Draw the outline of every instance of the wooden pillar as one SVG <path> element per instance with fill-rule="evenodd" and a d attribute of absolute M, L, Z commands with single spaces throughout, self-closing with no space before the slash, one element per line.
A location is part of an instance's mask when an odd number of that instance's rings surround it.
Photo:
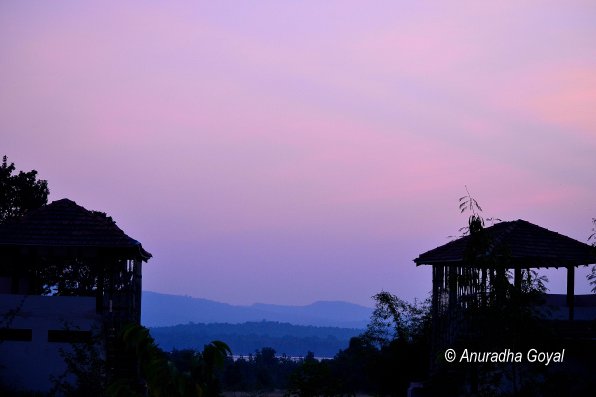
<path fill-rule="evenodd" d="M 457 277 L 458 267 L 453 265 L 449 267 L 449 310 L 455 310 L 457 302 L 457 287 L 458 289 Z"/>
<path fill-rule="evenodd" d="M 505 289 L 507 284 L 506 276 L 506 272 L 505 268 L 501 265 L 496 268 L 496 281 L 495 285 L 496 289 L 496 300 L 498 305 L 502 305 L 505 299 L 506 293 Z"/>
<path fill-rule="evenodd" d="M 569 320 L 574 320 L 574 274 L 575 266 L 568 266 L 567 269 L 567 305 L 569 309 Z"/>
<path fill-rule="evenodd" d="M 440 330 L 438 329 L 439 303 L 439 294 L 441 293 L 443 280 L 442 281 L 442 277 L 439 277 L 443 270 L 443 266 L 439 265 L 432 265 L 432 300 L 431 319 L 432 323 L 431 334 L 431 357 L 435 354 L 438 347 L 438 335 L 440 335 Z M 433 368 L 434 364 L 434 360 L 430 359 L 430 368 Z"/>
<path fill-rule="evenodd" d="M 482 268 L 481 273 L 481 281 L 480 285 L 481 299 L 481 307 L 485 307 L 487 303 L 487 270 L 486 268 Z"/>
<path fill-rule="evenodd" d="M 93 264 L 97 270 L 97 274 L 96 299 L 96 313 L 103 313 L 104 309 L 104 283 L 105 285 L 104 278 L 105 273 L 104 270 L 104 263 L 99 260 L 93 263 Z"/>
<path fill-rule="evenodd" d="M 432 268 L 432 315 L 433 321 L 438 314 L 439 284 L 439 265 L 433 265 Z"/>
<path fill-rule="evenodd" d="M 522 279 L 522 274 L 521 267 L 515 267 L 514 272 L 514 282 L 515 290 L 519 293 L 521 293 Z"/>
<path fill-rule="evenodd" d="M 135 320 L 139 325 L 141 322 L 141 311 L 142 289 L 142 261 L 137 259 L 134 263 L 134 298 L 133 306 L 135 311 Z"/>

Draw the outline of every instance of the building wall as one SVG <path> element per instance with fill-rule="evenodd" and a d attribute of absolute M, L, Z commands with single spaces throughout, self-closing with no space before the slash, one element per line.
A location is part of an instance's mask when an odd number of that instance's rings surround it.
<path fill-rule="evenodd" d="M 47 296 L 0 294 L 0 381 L 2 386 L 20 390 L 48 391 L 52 386 L 51 377 L 61 376 L 67 369 L 59 349 L 71 350 L 71 342 L 77 338 L 90 336 L 89 332 L 99 332 L 101 328 L 101 316 L 97 314 L 95 298 L 91 297 Z M 68 328 L 72 332 L 64 332 Z"/>
<path fill-rule="evenodd" d="M 24 294 L 28 293 L 29 289 L 29 283 L 26 277 L 22 277 L 18 278 L 16 285 L 17 286 L 13 285 L 13 277 L 7 277 L 3 276 L 5 277 L 0 277 L 0 294 L 20 293 Z M 16 287 L 16 291 L 12 290 Z"/>
<path fill-rule="evenodd" d="M 540 316 L 545 319 L 554 320 L 568 320 L 569 316 L 569 307 L 566 300 L 568 296 L 565 294 L 545 294 L 544 299 L 544 304 L 538 308 Z M 574 320 L 592 321 L 596 320 L 596 294 L 591 294 L 587 295 L 575 295 L 574 314 Z"/>

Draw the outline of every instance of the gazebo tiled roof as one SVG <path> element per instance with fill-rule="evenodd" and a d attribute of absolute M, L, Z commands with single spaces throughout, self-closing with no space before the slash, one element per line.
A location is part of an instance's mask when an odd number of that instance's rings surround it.
<path fill-rule="evenodd" d="M 90 211 L 68 199 L 61 199 L 30 212 L 24 216 L 6 224 L 0 226 L 0 247 L 15 246 L 27 246 L 51 248 L 62 247 L 87 248 L 103 248 L 116 249 L 127 252 L 135 257 L 147 261 L 152 255 L 142 248 L 141 243 L 125 234 L 111 219 L 101 213 Z"/>
<path fill-rule="evenodd" d="M 580 266 L 596 263 L 596 257 L 594 247 L 576 240 L 523 220 L 501 222 L 484 229 L 490 244 L 485 256 L 489 256 L 496 252 L 501 252 L 501 248 L 506 248 L 509 261 L 513 266 L 538 267 Z M 414 261 L 417 265 L 450 264 L 464 265 L 464 256 L 470 240 L 470 236 L 465 236 L 419 255 Z"/>

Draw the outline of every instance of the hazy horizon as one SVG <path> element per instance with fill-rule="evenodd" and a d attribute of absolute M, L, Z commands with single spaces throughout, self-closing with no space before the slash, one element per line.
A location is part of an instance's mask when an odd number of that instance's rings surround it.
<path fill-rule="evenodd" d="M 128 235 L 140 241 L 154 256 L 143 268 L 144 289 L 245 305 L 257 302 L 300 305 L 319 300 L 339 300 L 372 306 L 371 296 L 383 289 L 406 299 L 425 298 L 431 288 L 430 270 L 411 261 L 421 253 L 448 242 L 467 221 L 457 208 L 466 185 L 485 210 L 484 215 L 509 220 L 523 219 L 586 243 L 596 212 L 596 4 L 580 0 L 562 3 L 529 1 L 477 3 L 446 1 L 435 5 L 403 1 L 256 2 L 72 1 L 3 3 L 0 8 L 0 151 L 21 170 L 36 169 L 49 184 L 51 201 L 67 197 L 85 208 L 107 212 Z M 557 271 L 548 285 L 555 294 L 565 291 L 565 270 Z M 584 270 L 576 273 L 576 293 L 590 293 Z"/>
<path fill-rule="evenodd" d="M 155 293 L 159 294 L 170 295 L 174 295 L 186 298 L 197 299 L 202 299 L 212 301 L 219 303 L 226 304 L 234 306 L 238 306 L 249 307 L 257 305 L 269 305 L 292 306 L 309 306 L 318 303 L 347 303 L 365 307 L 370 308 L 374 308 L 374 302 L 371 296 L 371 301 L 368 305 L 344 300 L 316 300 L 302 304 L 291 305 L 286 305 L 275 302 L 251 302 L 238 304 L 206 298 L 201 296 L 196 296 L 185 294 L 172 294 L 154 291 L 143 288 L 143 292 Z"/>

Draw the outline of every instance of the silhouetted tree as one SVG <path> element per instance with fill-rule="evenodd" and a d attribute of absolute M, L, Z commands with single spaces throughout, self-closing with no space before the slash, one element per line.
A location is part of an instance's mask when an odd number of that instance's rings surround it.
<path fill-rule="evenodd" d="M 430 306 L 427 302 L 411 304 L 387 292 L 383 291 L 373 296 L 375 307 L 366 331 L 362 337 L 364 342 L 376 347 L 378 351 L 374 353 L 375 358 L 370 361 L 368 370 L 372 388 L 367 390 L 376 394 L 404 395 L 410 382 L 424 379 L 428 371 L 428 359 L 430 339 Z"/>
<path fill-rule="evenodd" d="M 348 348 L 337 353 L 332 363 L 332 370 L 334 375 L 338 380 L 340 390 L 345 394 L 353 394 L 357 392 L 373 392 L 378 384 L 377 375 L 377 370 L 380 354 L 379 349 L 372 345 L 369 340 L 361 335 L 351 339 Z"/>
<path fill-rule="evenodd" d="M 164 396 L 197 397 L 204 397 L 218 396 L 220 393 L 219 382 L 215 372 L 222 367 L 225 359 L 231 352 L 229 348 L 224 342 L 214 341 L 204 347 L 203 352 L 185 352 L 176 354 L 174 362 L 169 360 L 171 356 L 161 350 L 151 336 L 148 329 L 140 325 L 132 324 L 124 328 L 121 337 L 121 348 L 127 353 L 131 355 L 138 364 L 138 374 L 146 385 L 148 395 L 157 397 Z M 117 378 L 112 380 L 107 390 L 107 394 L 111 396 L 140 396 L 145 394 L 142 386 L 138 383 L 136 378 Z"/>
<path fill-rule="evenodd" d="M 339 395 L 336 379 L 332 375 L 329 364 L 327 360 L 319 361 L 314 358 L 313 352 L 308 352 L 302 363 L 292 374 L 289 381 L 288 392 L 291 395 L 298 395 L 304 397 L 327 396 L 332 396 Z"/>
<path fill-rule="evenodd" d="M 104 396 L 107 380 L 107 373 L 106 362 L 102 355 L 103 338 L 101 333 L 93 329 L 90 340 L 70 343 L 70 348 L 59 348 L 60 354 L 66 365 L 66 371 L 61 375 L 56 377 L 52 377 L 53 389 L 47 394 L 50 396 L 64 396 L 68 397 L 73 396 L 99 397 Z M 65 330 L 72 330 L 69 324 L 65 322 L 64 327 Z M 79 330 L 77 326 L 73 330 Z"/>
<path fill-rule="evenodd" d="M 291 359 L 284 355 L 278 358 L 274 349 L 269 347 L 265 347 L 246 357 L 241 357 L 235 360 L 231 358 L 226 359 L 225 367 L 222 378 L 222 382 L 224 390 L 231 391 L 255 392 L 259 394 L 266 393 L 276 390 L 286 389 L 291 375 L 302 364 Z"/>
<path fill-rule="evenodd" d="M 422 305 L 417 303 L 411 304 L 386 291 L 382 291 L 373 296 L 375 303 L 375 308 L 372 314 L 364 336 L 372 343 L 380 347 L 386 346 L 395 339 L 399 339 L 406 342 L 411 342 L 415 339 L 423 335 L 425 328 L 429 326 L 429 319 L 430 313 L 428 303 Z"/>
<path fill-rule="evenodd" d="M 16 169 L 14 163 L 8 163 L 7 156 L 3 156 L 2 164 L 0 166 L 0 224 L 16 217 L 24 215 L 27 211 L 38 208 L 46 204 L 49 193 L 46 180 L 37 179 L 37 170 L 32 170 L 28 172 L 21 171 L 14 173 Z"/>

